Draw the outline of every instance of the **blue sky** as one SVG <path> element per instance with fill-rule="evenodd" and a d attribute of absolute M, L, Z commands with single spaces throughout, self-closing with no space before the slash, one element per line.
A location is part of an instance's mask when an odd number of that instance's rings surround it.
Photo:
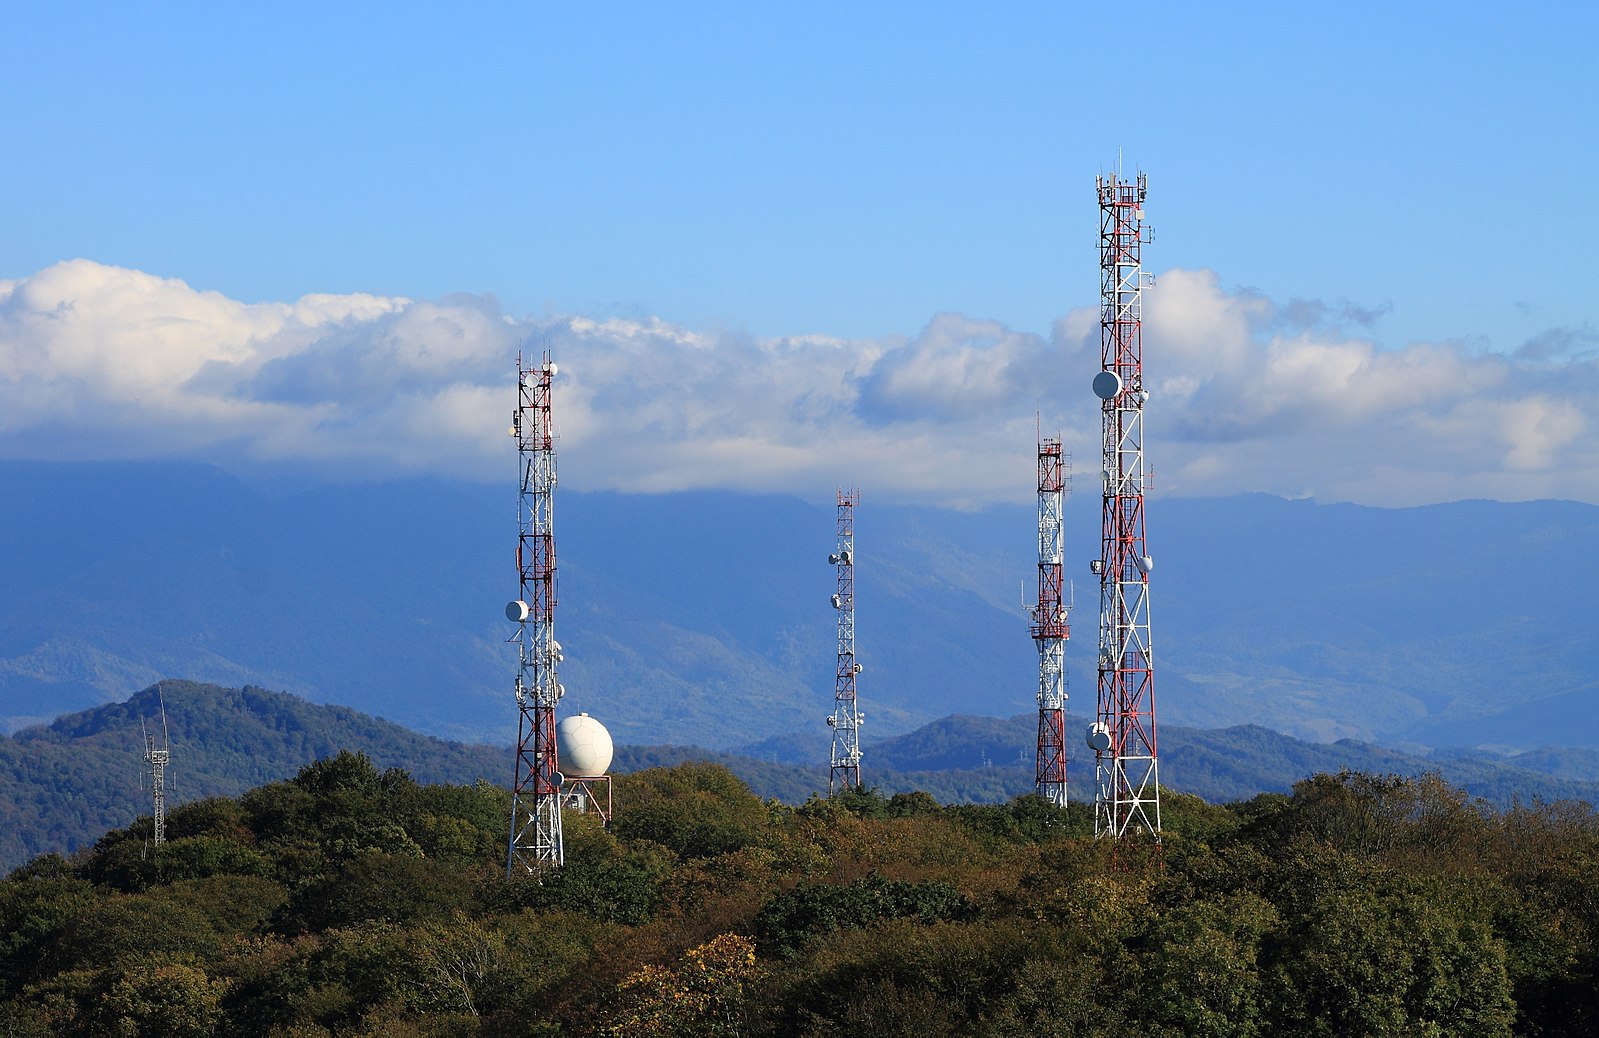
<path fill-rule="evenodd" d="M 1584 399 L 1561 401 L 1553 386 L 1590 382 L 1596 322 L 1588 286 L 1599 268 L 1599 207 L 1592 189 L 1599 83 L 1590 59 L 1599 19 L 1586 5 L 954 4 L 506 5 L 502 6 L 282 5 L 245 12 L 214 5 L 13 9 L 0 40 L 0 89 L 8 115 L 0 166 L 0 278 L 17 285 L 70 258 L 166 279 L 246 305 L 290 304 L 309 294 L 434 300 L 491 295 L 499 316 L 539 329 L 572 319 L 668 323 L 673 341 L 707 335 L 723 346 L 797 336 L 878 343 L 937 341 L 937 314 L 997 326 L 972 342 L 1023 334 L 1054 345 L 1083 332 L 1069 315 L 1095 305 L 1093 177 L 1123 156 L 1150 176 L 1148 268 L 1211 278 L 1213 311 L 1264 306 L 1249 326 L 1263 363 L 1279 363 L 1287 340 L 1327 336 L 1368 347 L 1362 372 L 1411 348 L 1454 350 L 1467 366 L 1517 354 L 1579 366 L 1554 372 L 1520 365 L 1461 383 L 1548 403 L 1553 423 L 1499 445 L 1515 476 L 1448 487 L 1466 471 L 1442 463 L 1427 494 L 1233 465 L 1219 444 L 1281 432 L 1280 424 L 1236 431 L 1167 462 L 1185 492 L 1204 492 L 1202 472 L 1235 472 L 1209 486 L 1406 503 L 1459 493 L 1599 497 L 1599 480 L 1563 491 L 1555 473 L 1599 454 Z M 1050 392 L 1005 396 L 1025 414 L 1056 409 Z M 26 454 L 50 433 L 40 425 L 0 450 Z M 906 413 L 903 400 L 861 420 L 874 427 Z M 90 307 L 81 285 L 60 297 Z"/>
<path fill-rule="evenodd" d="M 0 179 L 10 214 L 0 241 L 0 275 L 15 277 L 78 256 L 175 277 L 249 301 L 353 291 L 433 297 L 452 291 L 494 292 L 513 313 L 613 311 L 746 327 L 757 334 L 909 335 L 943 309 L 1043 332 L 1068 307 L 1093 301 L 1092 177 L 1122 154 L 1151 175 L 1152 267 L 1210 267 L 1228 284 L 1389 310 L 1375 329 L 1383 341 L 1481 337 L 1506 350 L 1548 327 L 1593 322 L 1581 283 L 1596 270 L 1599 207 L 1593 185 L 1599 81 L 1591 62 L 1599 21 L 1588 5 L 952 4 L 502 5 L 445 13 L 435 5 L 158 6 L 30 5 L 11 10 L 0 54 L 10 142 Z"/>

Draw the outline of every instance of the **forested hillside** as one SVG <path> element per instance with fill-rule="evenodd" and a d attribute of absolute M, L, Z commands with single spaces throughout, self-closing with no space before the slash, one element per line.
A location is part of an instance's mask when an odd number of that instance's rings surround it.
<path fill-rule="evenodd" d="M 1554 804 L 1493 810 L 1439 781 L 1342 773 L 1221 808 L 1168 792 L 1164 846 L 1093 839 L 1085 810 L 1059 811 L 1030 796 L 1001 805 L 941 807 L 925 794 L 851 794 L 794 807 L 760 799 L 722 767 L 694 763 L 617 777 L 617 814 L 608 832 L 591 815 L 566 815 L 567 864 L 540 879 L 504 879 L 502 838 L 508 795 L 490 786 L 431 786 L 347 752 L 304 768 L 295 778 L 174 810 L 165 847 L 151 847 L 149 820 L 109 834 L 77 858 L 41 857 L 0 883 L 0 1024 L 6 1035 L 317 1036 L 807 1036 L 1319 1035 L 1590 1035 L 1599 1031 L 1599 820 L 1586 805 Z"/>
<path fill-rule="evenodd" d="M 318 706 L 298 697 L 249 686 L 235 689 L 170 679 L 143 690 L 125 701 L 94 708 L 0 739 L 0 868 L 9 868 L 46 851 L 66 852 L 91 842 L 108 829 L 125 825 L 149 807 L 140 722 L 159 731 L 164 707 L 174 757 L 168 770 L 170 803 L 240 792 L 262 783 L 291 776 L 308 763 L 346 749 L 365 753 L 383 766 L 402 766 L 420 780 L 469 783 L 480 776 L 508 784 L 511 767 L 507 750 L 441 741 L 344 707 Z"/>

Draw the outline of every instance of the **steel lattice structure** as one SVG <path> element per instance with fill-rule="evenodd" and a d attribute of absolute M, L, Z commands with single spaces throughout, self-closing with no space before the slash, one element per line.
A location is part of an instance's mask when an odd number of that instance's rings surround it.
<path fill-rule="evenodd" d="M 1063 506 L 1066 464 L 1059 438 L 1039 438 L 1037 454 L 1038 536 L 1038 593 L 1032 616 L 1031 633 L 1039 652 L 1038 721 L 1036 768 L 1036 790 L 1039 796 L 1062 808 L 1068 800 L 1064 721 L 1066 694 L 1064 651 L 1069 636 L 1068 607 L 1063 594 Z"/>
<path fill-rule="evenodd" d="M 155 733 L 145 728 L 144 722 L 141 716 L 141 727 L 144 739 L 146 764 L 150 768 L 153 805 L 153 844 L 158 847 L 165 843 L 165 770 L 170 760 L 170 748 L 163 700 L 162 711 L 161 739 L 158 745 Z"/>
<path fill-rule="evenodd" d="M 1131 830 L 1146 832 L 1159 841 L 1161 824 L 1148 577 L 1153 564 L 1145 539 L 1145 493 L 1148 474 L 1143 449 L 1143 408 L 1148 399 L 1142 369 L 1141 336 L 1141 295 L 1146 279 L 1141 266 L 1141 246 L 1146 242 L 1142 209 L 1148 186 L 1141 172 L 1134 183 L 1117 175 L 1099 177 L 1102 369 L 1092 384 L 1102 408 L 1103 495 L 1102 553 L 1093 566 L 1101 581 L 1097 717 L 1087 736 L 1096 753 L 1095 834 L 1121 837 Z"/>
<path fill-rule="evenodd" d="M 856 658 L 854 612 L 854 511 L 859 501 L 859 489 L 840 490 L 837 497 L 837 547 L 828 559 L 836 568 L 836 592 L 831 601 L 837 613 L 838 642 L 835 687 L 835 710 L 826 720 L 832 731 L 831 762 L 829 793 L 861 786 L 859 730 L 865 716 L 858 709 L 857 678 L 862 669 Z"/>
<path fill-rule="evenodd" d="M 561 649 L 554 636 L 554 614 L 557 597 L 555 545 L 553 527 L 553 499 L 556 482 L 556 458 L 551 412 L 552 385 L 557 369 L 546 353 L 538 369 L 526 369 L 518 356 L 518 402 L 510 433 L 517 439 L 520 477 L 517 560 L 520 596 L 507 607 L 507 616 L 517 623 L 518 663 L 515 692 L 520 717 L 506 875 L 534 873 L 563 862 L 560 790 L 554 710 L 564 691 L 555 672 Z"/>

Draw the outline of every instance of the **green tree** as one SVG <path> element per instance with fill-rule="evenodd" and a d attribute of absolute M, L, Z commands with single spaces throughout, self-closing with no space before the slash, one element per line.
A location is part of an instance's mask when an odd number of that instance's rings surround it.
<path fill-rule="evenodd" d="M 926 792 L 918 791 L 896 793 L 889 798 L 886 807 L 886 816 L 895 818 L 914 817 L 940 814 L 943 808 L 933 796 Z"/>
<path fill-rule="evenodd" d="M 418 991 L 417 1002 L 424 1010 L 457 1011 L 473 1017 L 480 1016 L 492 992 L 500 983 L 507 960 L 507 942 L 501 933 L 457 911 L 448 921 L 432 923 L 419 928 L 411 934 L 413 967 Z"/>
<path fill-rule="evenodd" d="M 830 796 L 832 800 L 858 817 L 876 819 L 880 819 L 888 816 L 888 802 L 876 787 L 856 786 L 847 786 Z"/>
<path fill-rule="evenodd" d="M 526 908 L 580 912 L 598 919 L 633 925 L 645 923 L 654 915 L 661 902 L 661 884 L 670 871 L 670 857 L 662 848 L 646 846 L 620 854 L 572 861 L 539 877 L 518 878 L 490 893 L 493 903 L 506 910 Z"/>
<path fill-rule="evenodd" d="M 161 887 L 139 894 L 115 894 L 82 906 L 42 952 L 43 963 L 50 969 L 117 967 L 122 968 L 159 959 L 190 958 L 200 960 L 219 951 L 229 939 L 218 932 L 204 906 L 190 900 L 169 898 Z"/>
<path fill-rule="evenodd" d="M 1257 895 L 1245 893 L 1219 900 L 1191 903 L 1161 914 L 1154 922 L 1140 955 L 1142 970 L 1137 1003 L 1151 1035 L 1249 1038 L 1266 1032 L 1263 1028 L 1258 954 L 1263 936 L 1274 928 L 1279 917 L 1271 904 Z"/>
<path fill-rule="evenodd" d="M 1102 961 L 1098 956 L 1051 945 L 1025 960 L 1016 973 L 1014 989 L 999 1000 L 990 1021 L 993 1038 L 1093 1038 L 1123 1034 L 1122 1002 L 1115 995 L 1126 987 L 1107 983 Z"/>
<path fill-rule="evenodd" d="M 776 895 L 759 911 L 754 923 L 761 946 L 775 953 L 792 953 L 813 939 L 843 928 L 863 927 L 885 919 L 909 919 L 924 923 L 972 918 L 975 907 L 950 884 L 942 882 L 915 883 L 896 881 L 873 875 L 847 885 L 807 884 Z"/>
<path fill-rule="evenodd" d="M 690 762 L 672 768 L 658 769 L 618 777 L 618 807 L 612 828 L 622 840 L 648 840 L 669 848 L 685 860 L 717 855 L 770 840 L 771 812 L 736 776 L 720 765 Z"/>
<path fill-rule="evenodd" d="M 119 1038 L 206 1038 L 214 1033 L 222 1017 L 221 1002 L 225 984 L 208 976 L 202 968 L 178 963 L 168 963 L 152 967 L 144 966 L 126 971 L 111 984 L 94 1015 L 97 1032 Z"/>
<path fill-rule="evenodd" d="M 1298 1035 L 1489 1036 L 1510 1034 L 1514 1011 L 1504 949 L 1476 908 L 1442 882 L 1417 880 L 1359 862 L 1335 851 L 1323 850 L 1296 860 L 1285 878 L 1278 906 L 1283 922 L 1270 941 L 1265 1001 L 1273 1033 Z"/>
<path fill-rule="evenodd" d="M 70 875 L 63 860 L 53 856 L 35 861 L 0 884 L 0 995 L 14 995 L 24 982 L 38 978 L 61 960 L 49 954 L 78 919 L 92 914 L 103 898 L 88 882 Z"/>
<path fill-rule="evenodd" d="M 277 920 L 285 931 L 314 932 L 371 922 L 408 923 L 449 917 L 454 911 L 465 909 L 473 897 L 473 879 L 459 870 L 418 856 L 369 850 L 355 854 L 329 874 L 301 886 Z"/>

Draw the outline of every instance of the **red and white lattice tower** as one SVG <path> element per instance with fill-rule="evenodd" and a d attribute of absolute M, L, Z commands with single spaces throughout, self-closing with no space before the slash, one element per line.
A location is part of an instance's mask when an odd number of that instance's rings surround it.
<path fill-rule="evenodd" d="M 1039 438 L 1037 454 L 1038 536 L 1038 591 L 1030 630 L 1039 652 L 1038 721 L 1036 771 L 1036 794 L 1060 808 L 1067 805 L 1067 759 L 1065 750 L 1064 717 L 1066 694 L 1064 651 L 1069 636 L 1068 605 L 1063 594 L 1063 506 L 1066 464 L 1059 438 Z"/>
<path fill-rule="evenodd" d="M 832 735 L 829 793 L 861 786 L 859 730 L 865 718 L 858 708 L 857 693 L 857 678 L 862 669 L 856 658 L 854 612 L 854 510 L 859 501 L 859 489 L 840 490 L 837 497 L 837 546 L 828 561 L 836 567 L 836 591 L 831 600 L 836 611 L 838 640 L 835 686 L 835 710 L 827 719 Z"/>
<path fill-rule="evenodd" d="M 520 480 L 517 559 L 520 596 L 507 606 L 507 616 L 516 623 L 519 659 L 515 693 L 520 716 L 506 875 L 532 874 L 563 863 L 560 786 L 554 711 L 564 691 L 555 674 L 561 648 L 554 636 L 554 611 L 557 595 L 552 496 L 556 483 L 556 460 L 551 413 L 552 382 L 558 370 L 546 353 L 538 369 L 526 369 L 518 356 L 518 403 L 510 432 L 518 442 Z"/>
<path fill-rule="evenodd" d="M 1147 400 L 1141 354 L 1141 294 L 1147 278 L 1141 268 L 1141 246 L 1147 239 L 1143 224 L 1146 177 L 1140 172 L 1135 182 L 1121 179 L 1120 173 L 1099 177 L 1102 369 L 1092 382 L 1102 407 L 1103 501 L 1101 557 L 1092 564 L 1101 582 L 1097 714 L 1087 738 L 1096 755 L 1095 835 L 1124 836 L 1129 830 L 1146 832 L 1158 840 L 1161 832 L 1152 649 L 1150 637 L 1149 576 L 1153 563 L 1145 539 L 1145 493 L 1148 474 L 1143 451 L 1143 407 Z"/>

